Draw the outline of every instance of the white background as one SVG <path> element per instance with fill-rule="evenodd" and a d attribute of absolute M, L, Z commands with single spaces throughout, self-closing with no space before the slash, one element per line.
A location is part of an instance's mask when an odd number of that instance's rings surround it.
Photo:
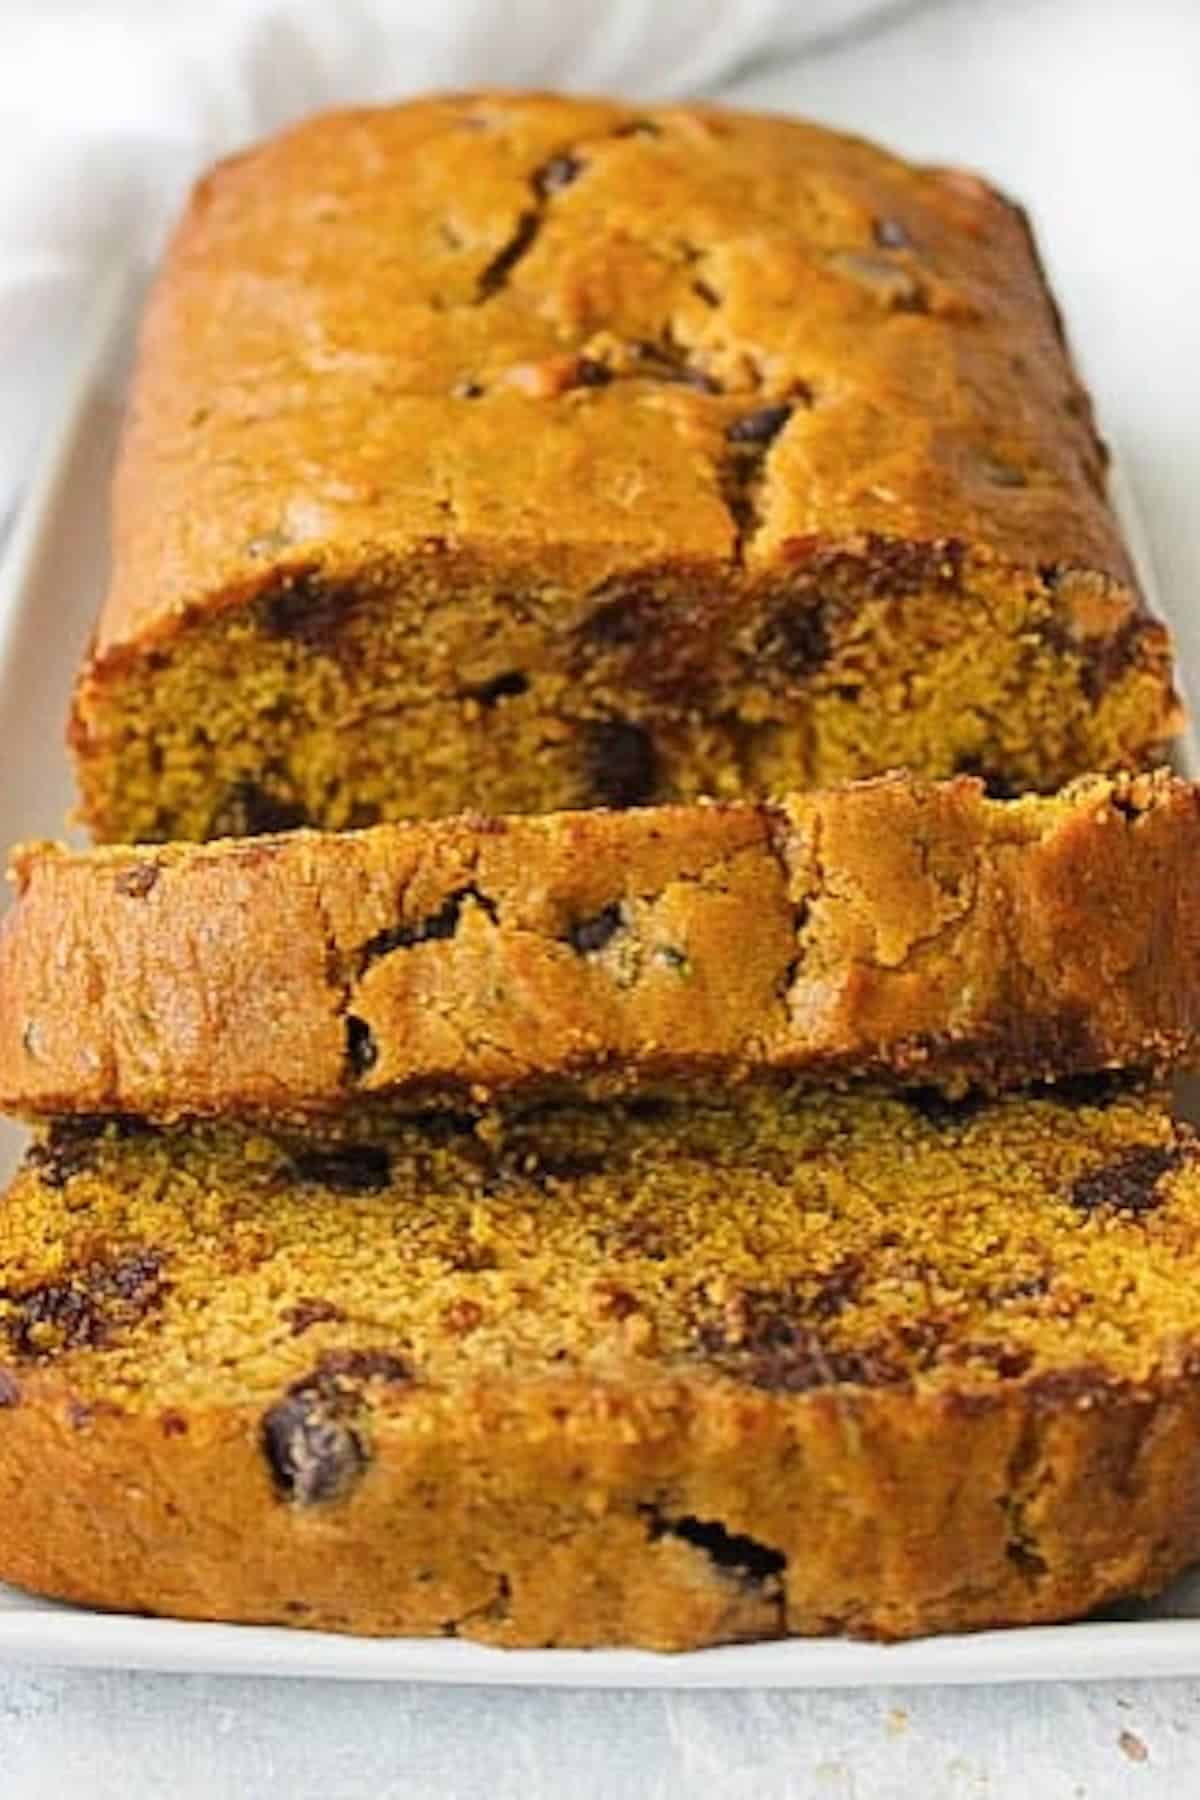
<path fill-rule="evenodd" d="M 967 1796 L 1075 1800 L 1130 1794 L 1184 1799 L 1200 1790 L 1200 1682 L 827 1694 L 616 1694 L 360 1686 L 113 1674 L 0 1671 L 0 1797 L 119 1799 L 386 1800 L 391 1796 L 551 1800 L 617 1796 L 827 1797 L 831 1800 L 966 1800 Z M 1078 351 L 1097 391 L 1104 426 L 1119 445 L 1147 522 L 1161 579 L 1194 659 L 1200 650 L 1200 521 L 1200 0 L 944 0 L 913 11 L 877 37 L 794 64 L 760 69 L 736 86 L 738 100 L 798 111 L 878 137 L 919 158 L 975 163 L 1031 205 Z M 0 441 L 33 397 L 50 402 L 59 312 L 0 383 Z M 463 83 L 486 78 L 487 70 L 463 70 Z"/>

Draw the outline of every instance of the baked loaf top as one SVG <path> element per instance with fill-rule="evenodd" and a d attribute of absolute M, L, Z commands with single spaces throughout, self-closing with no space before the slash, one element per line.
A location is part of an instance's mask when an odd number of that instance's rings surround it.
<path fill-rule="evenodd" d="M 784 566 L 819 540 L 860 548 L 873 538 L 925 546 L 954 539 L 1001 563 L 1130 574 L 1102 489 L 1102 454 L 1020 211 L 972 175 L 916 168 L 867 144 L 809 124 L 700 106 L 650 108 L 536 95 L 465 94 L 315 118 L 220 166 L 198 186 L 150 305 L 116 493 L 116 572 L 95 645 L 100 659 L 172 632 L 196 605 L 234 605 L 293 571 L 361 577 L 369 563 L 439 543 L 479 552 L 500 576 L 507 561 L 589 585 L 648 564 Z"/>
<path fill-rule="evenodd" d="M 379 1095 L 484 1097 L 568 1078 L 599 1088 L 785 1068 L 824 1078 L 872 1074 L 938 1084 L 1004 1086 L 1109 1066 L 1163 1067 L 1196 1055 L 1200 1020 L 1200 804 L 1193 786 L 1162 773 L 1078 782 L 1058 797 L 993 802 L 971 778 L 933 785 L 900 775 L 760 806 L 734 804 L 397 825 L 341 836 L 302 833 L 208 845 L 75 852 L 37 845 L 15 853 L 16 902 L 0 927 L 0 1105 L 14 1113 L 318 1111 Z"/>
<path fill-rule="evenodd" d="M 1103 456 L 1021 213 L 973 176 L 919 168 L 813 125 L 695 106 L 641 110 L 603 101 L 467 94 L 317 118 L 217 168 L 197 189 L 149 305 L 115 489 L 113 582 L 77 692 L 72 727 L 85 818 L 102 842 L 214 838 L 306 825 L 345 828 L 484 805 L 495 813 L 766 795 L 906 767 L 934 777 L 980 772 L 999 790 L 1051 790 L 1086 770 L 1146 766 L 1179 724 L 1167 633 L 1144 611 L 1104 493 Z"/>
<path fill-rule="evenodd" d="M 378 1119 L 344 1138 L 213 1125 L 135 1130 L 130 1123 L 58 1122 L 39 1140 L 5 1200 L 0 1262 L 0 1576 L 94 1605 L 375 1632 L 459 1632 L 508 1644 L 632 1642 L 674 1648 L 732 1637 L 840 1631 L 889 1635 L 1060 1617 L 1164 1580 L 1200 1548 L 1200 1171 L 1194 1139 L 1157 1103 L 1096 1085 L 1056 1097 L 959 1104 L 858 1095 L 749 1095 L 730 1107 L 662 1103 L 543 1109 L 516 1120 Z"/>

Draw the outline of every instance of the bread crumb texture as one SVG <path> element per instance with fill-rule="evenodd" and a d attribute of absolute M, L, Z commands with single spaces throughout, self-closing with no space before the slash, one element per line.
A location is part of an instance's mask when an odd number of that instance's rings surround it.
<path fill-rule="evenodd" d="M 154 1130 L 130 1120 L 60 1122 L 41 1134 L 5 1200 L 0 1275 L 0 1493 L 7 1522 L 0 1574 L 92 1605 L 373 1632 L 461 1633 L 507 1644 L 635 1643 L 670 1649 L 742 1637 L 836 1631 L 885 1636 L 1068 1616 L 1164 1581 L 1200 1549 L 1200 1173 L 1194 1141 L 1158 1100 L 1110 1080 L 997 1103 L 750 1089 L 733 1106 L 642 1100 L 497 1114 L 347 1115 L 338 1134 L 207 1125 Z"/>

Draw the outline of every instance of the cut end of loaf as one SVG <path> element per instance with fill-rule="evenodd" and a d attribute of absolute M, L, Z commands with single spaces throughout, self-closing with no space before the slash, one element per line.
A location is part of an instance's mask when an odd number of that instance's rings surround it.
<path fill-rule="evenodd" d="M 501 1120 L 377 1120 L 335 1137 L 219 1125 L 155 1132 L 119 1123 L 56 1127 L 40 1138 L 7 1197 L 0 1274 L 0 1492 L 8 1520 L 0 1576 L 102 1606 L 366 1632 L 454 1633 L 506 1644 L 630 1643 L 675 1649 L 745 1637 L 838 1631 L 885 1637 L 1064 1617 L 1165 1580 L 1200 1547 L 1197 1493 L 1200 1174 L 1194 1140 L 1151 1098 L 1095 1084 L 1060 1096 L 957 1105 L 917 1098 L 761 1096 L 754 1105 L 555 1107 Z M 76 1505 L 81 1465 L 90 1470 L 87 1507 Z"/>
<path fill-rule="evenodd" d="M 1180 722 L 1166 634 L 1118 584 L 996 568 L 953 545 L 879 544 L 849 552 L 807 545 L 768 582 L 705 566 L 638 571 L 574 589 L 527 566 L 510 582 L 448 548 L 347 580 L 313 570 L 271 579 L 258 598 L 199 612 L 147 650 L 115 652 L 83 678 L 72 732 L 86 820 L 99 841 L 143 842 L 259 834 L 307 825 L 342 830 L 405 817 L 439 817 L 485 803 L 497 813 L 757 797 L 910 767 L 934 778 L 974 772 L 997 794 L 1052 790 L 1083 770 L 1142 766 L 1160 757 Z"/>

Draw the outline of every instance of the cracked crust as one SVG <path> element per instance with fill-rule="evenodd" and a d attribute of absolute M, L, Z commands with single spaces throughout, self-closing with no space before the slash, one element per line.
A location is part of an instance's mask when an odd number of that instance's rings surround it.
<path fill-rule="evenodd" d="M 1104 459 L 1021 213 L 979 179 L 920 168 L 818 127 L 697 106 L 638 109 L 604 101 L 477 93 L 323 116 L 220 166 L 198 186 L 149 307 L 115 490 L 115 576 L 77 696 L 73 733 L 87 817 L 107 841 L 211 836 L 306 823 L 337 827 L 478 804 L 509 811 L 785 790 L 904 765 L 934 776 L 980 767 L 998 783 L 1047 790 L 1085 769 L 1145 763 L 1177 726 L 1166 634 L 1144 614 L 1103 489 Z"/>
<path fill-rule="evenodd" d="M 1080 781 L 1058 797 L 993 802 L 971 778 L 933 785 L 901 775 L 779 802 L 389 826 L 338 838 L 310 833 L 212 845 L 74 852 L 38 845 L 15 854 L 16 901 L 0 929 L 0 1105 L 15 1113 L 199 1114 L 338 1110 L 362 1098 L 477 1100 L 571 1080 L 594 1092 L 640 1084 L 725 1082 L 765 1068 L 826 1080 L 868 1075 L 944 1085 L 1002 1087 L 1116 1066 L 1162 1070 L 1195 1056 L 1200 1035 L 1200 802 L 1192 785 L 1164 774 Z"/>
<path fill-rule="evenodd" d="M 742 1638 L 839 1632 L 882 1637 L 1060 1619 L 1162 1584 L 1200 1550 L 1200 1172 L 1195 1141 L 1155 1097 L 1093 1092 L 929 1110 L 896 1097 L 756 1095 L 735 1106 L 556 1108 L 479 1124 L 382 1119 L 341 1140 L 255 1133 L 227 1124 L 155 1131 L 99 1122 L 42 1136 L 5 1199 L 0 1264 L 0 1577 L 67 1599 L 128 1610 L 370 1633 L 460 1634 L 504 1645 L 630 1643 L 671 1650 Z M 374 1158 L 368 1185 L 352 1176 L 356 1158 Z"/>

